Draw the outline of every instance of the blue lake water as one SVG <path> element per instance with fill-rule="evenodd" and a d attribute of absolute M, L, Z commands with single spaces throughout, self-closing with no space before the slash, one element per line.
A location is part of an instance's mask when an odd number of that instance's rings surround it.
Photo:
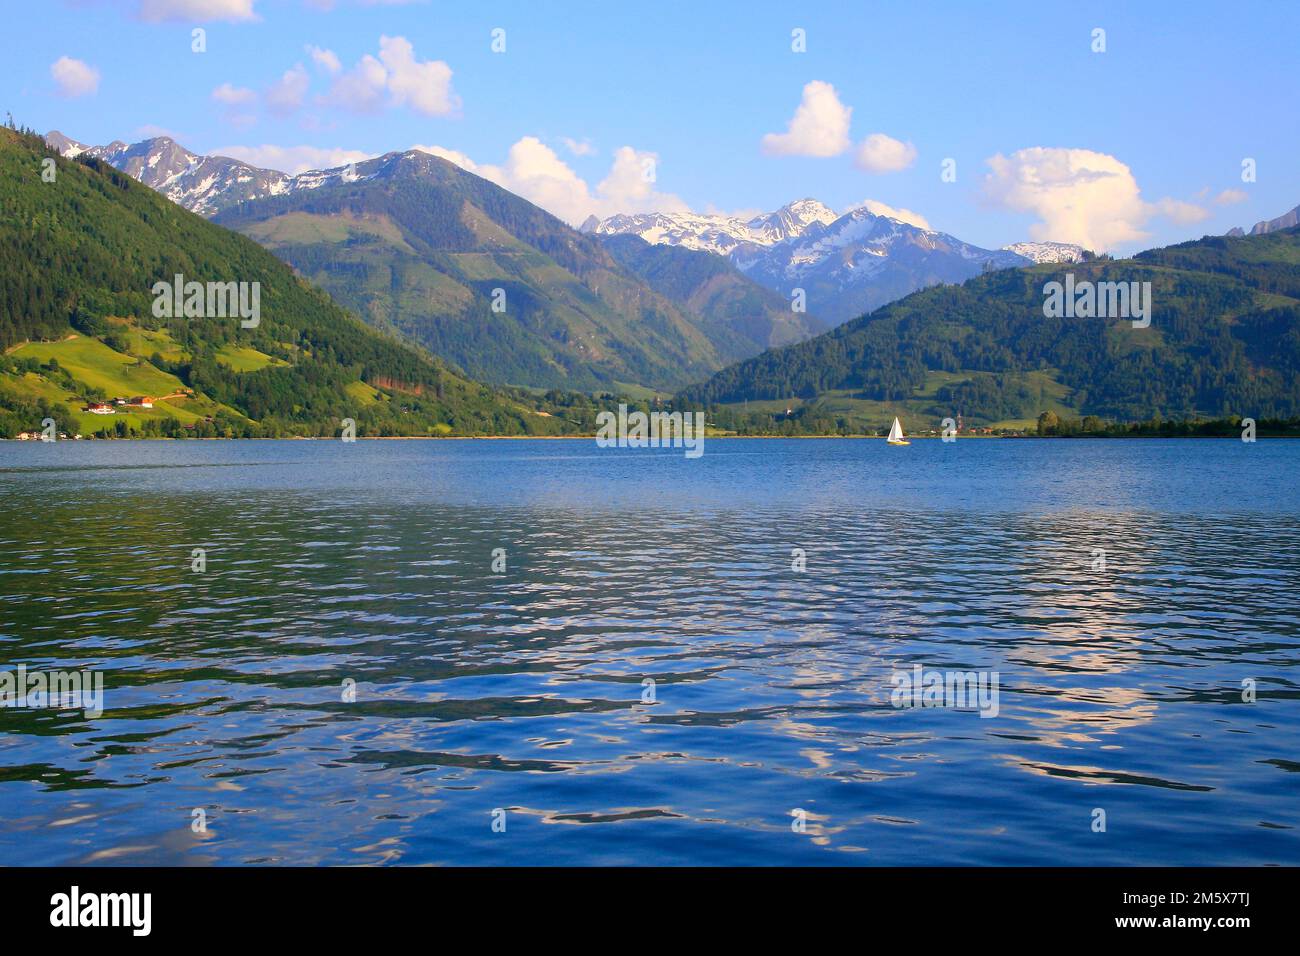
<path fill-rule="evenodd" d="M 0 708 L 0 851 L 6 864 L 1300 864 L 1300 612 L 1300 441 L 923 441 L 903 449 L 868 440 L 709 440 L 699 460 L 671 450 L 597 449 L 592 441 L 155 442 L 0 444 L 0 670 L 100 670 L 105 683 L 103 714 L 42 708 Z M 894 707 L 894 676 L 914 668 L 998 677 L 997 716 L 952 706 Z M 192 570 L 193 549 L 206 551 L 206 570 Z"/>

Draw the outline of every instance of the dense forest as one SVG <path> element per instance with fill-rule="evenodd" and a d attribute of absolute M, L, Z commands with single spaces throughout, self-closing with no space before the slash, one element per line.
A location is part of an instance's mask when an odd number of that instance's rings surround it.
<path fill-rule="evenodd" d="M 736 416 L 758 428 L 780 428 L 786 419 L 822 419 L 811 431 L 836 425 L 823 400 L 831 393 L 842 399 L 909 403 L 918 413 L 936 417 L 960 411 L 975 422 L 1033 418 L 1048 407 L 1044 383 L 1063 407 L 1118 421 L 1231 416 L 1293 417 L 1300 409 L 1300 229 L 1255 236 L 1204 239 L 1142 253 L 1129 260 L 1094 259 L 1083 263 L 992 271 L 957 286 L 940 286 L 920 291 L 807 342 L 772 350 L 720 372 L 703 384 L 684 389 L 678 397 L 688 405 L 716 408 L 721 419 Z M 1150 328 L 1137 328 L 1126 318 L 1049 318 L 1044 315 L 1044 284 L 1063 280 L 1068 271 L 1079 281 L 1150 282 L 1153 310 Z M 744 402 L 796 401 L 800 408 L 791 415 L 744 411 Z M 944 383 L 917 401 L 928 381 Z"/>
<path fill-rule="evenodd" d="M 354 419 L 358 435 L 434 434 L 554 434 L 573 430 L 563 419 L 538 414 L 525 394 L 507 395 L 466 379 L 457 369 L 368 328 L 252 241 L 182 209 L 128 176 L 94 159 L 70 160 L 59 157 L 29 130 L 0 129 L 0 395 L 0 436 L 10 437 L 52 416 L 64 432 L 170 434 L 261 436 L 339 434 L 342 419 Z M 260 289 L 261 324 L 244 329 L 238 318 L 155 318 L 153 285 L 179 274 L 198 282 L 258 282 Z M 173 389 L 171 400 L 101 423 L 85 416 L 82 404 L 144 389 Z"/>

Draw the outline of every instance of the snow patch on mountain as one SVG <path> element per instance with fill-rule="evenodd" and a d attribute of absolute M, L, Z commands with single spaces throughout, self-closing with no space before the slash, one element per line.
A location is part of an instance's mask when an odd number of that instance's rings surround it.
<path fill-rule="evenodd" d="M 1072 263 L 1082 261 L 1084 250 L 1082 246 L 1068 243 L 1047 241 L 1043 242 L 1019 242 L 1004 246 L 1002 249 L 1024 257 L 1037 264 L 1050 263 Z"/>
<path fill-rule="evenodd" d="M 313 189 L 337 179 L 348 182 L 363 178 L 353 166 L 310 171 L 294 176 L 279 171 L 255 167 L 230 157 L 195 154 L 168 137 L 158 137 L 129 145 L 117 140 L 105 146 L 87 146 L 52 130 L 45 138 L 49 145 L 68 159 L 83 155 L 98 159 L 132 176 L 183 207 L 204 216 L 211 216 L 231 205 L 268 196 L 277 196 L 303 189 Z"/>
<path fill-rule="evenodd" d="M 600 234 L 634 234 L 651 243 L 676 245 L 722 254 L 750 278 L 787 296 L 797 287 L 806 290 L 809 311 L 831 321 L 843 321 L 922 288 L 942 282 L 960 282 L 985 270 L 1025 266 L 1036 260 L 1013 249 L 985 249 L 944 233 L 886 215 L 886 206 L 863 204 L 839 215 L 817 200 L 804 199 L 746 221 L 736 217 L 657 213 L 614 216 L 604 220 L 589 219 L 582 231 Z M 1039 243 L 1031 251 L 1045 256 L 1049 249 L 1062 256 L 1065 244 Z"/>
<path fill-rule="evenodd" d="M 45 136 L 45 140 L 48 145 L 66 158 L 74 158 L 90 148 L 86 145 L 71 139 L 57 130 L 53 130 Z"/>
<path fill-rule="evenodd" d="M 811 225 L 831 223 L 837 218 L 834 212 L 817 200 L 803 199 L 786 205 L 775 211 L 746 220 L 739 217 L 688 213 L 654 213 L 613 216 L 601 221 L 591 217 L 581 226 L 581 231 L 598 234 L 634 234 L 653 244 L 675 245 L 698 251 L 705 251 L 727 256 L 739 247 L 749 245 L 768 246 L 802 235 Z"/>

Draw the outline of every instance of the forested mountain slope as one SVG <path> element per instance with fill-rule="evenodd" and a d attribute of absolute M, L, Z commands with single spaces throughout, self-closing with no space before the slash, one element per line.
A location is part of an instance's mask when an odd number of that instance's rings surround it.
<path fill-rule="evenodd" d="M 898 413 L 928 422 L 960 412 L 969 420 L 988 422 L 1029 419 L 1046 409 L 1124 420 L 1230 415 L 1285 417 L 1300 414 L 1300 229 L 1238 238 L 1212 237 L 1146 252 L 1126 260 L 1101 259 L 990 272 L 959 285 L 924 289 L 809 341 L 768 352 L 727 369 L 680 394 L 685 401 L 708 405 L 767 402 L 806 415 L 862 414 L 867 421 Z M 1045 283 L 1064 280 L 1069 272 L 1076 282 L 1150 282 L 1152 305 L 1150 327 L 1138 328 L 1127 318 L 1051 318 L 1044 315 Z"/>
<path fill-rule="evenodd" d="M 830 328 L 827 324 L 805 312 L 794 311 L 790 300 L 748 278 L 725 258 L 712 252 L 662 244 L 652 244 L 635 235 L 625 234 L 599 235 L 601 242 L 614 258 L 645 281 L 653 289 L 699 317 L 706 331 L 719 336 L 728 333 L 741 336 L 755 351 L 805 340 Z"/>
<path fill-rule="evenodd" d="M 214 219 L 255 239 L 377 327 L 390 329 L 457 364 L 474 378 L 497 383 L 552 388 L 608 389 L 624 383 L 659 389 L 681 386 L 762 348 L 721 323 L 710 325 L 655 291 L 615 260 L 595 237 L 583 235 L 531 203 L 439 157 L 413 150 L 359 163 L 345 175 L 326 175 L 318 187 L 234 205 Z"/>
<path fill-rule="evenodd" d="M 355 419 L 358 434 L 452 434 L 553 433 L 567 427 L 562 420 L 537 415 L 516 400 L 468 380 L 446 365 L 368 328 L 254 242 L 183 209 L 101 161 L 62 159 L 33 134 L 0 128 L 0 396 L 0 436 L 39 429 L 42 418 L 53 417 L 67 434 L 339 435 L 342 418 Z M 156 318 L 154 285 L 180 274 L 185 281 L 257 284 L 261 321 L 247 328 L 239 317 Z M 86 406 L 116 398 L 144 400 L 98 416 Z"/>

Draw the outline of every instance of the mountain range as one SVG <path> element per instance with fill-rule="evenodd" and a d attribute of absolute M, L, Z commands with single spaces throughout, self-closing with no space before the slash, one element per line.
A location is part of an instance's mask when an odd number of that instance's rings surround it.
<path fill-rule="evenodd" d="M 295 189 L 313 188 L 321 182 L 320 174 L 309 174 L 299 177 L 276 171 L 258 168 L 233 158 L 194 154 L 168 137 L 158 137 L 132 144 L 116 141 L 104 146 L 89 146 L 74 140 L 56 130 L 46 134 L 45 141 L 66 158 L 86 157 L 100 160 L 132 176 L 185 208 L 204 216 L 210 216 L 230 205 L 256 198 L 281 194 Z"/>
<path fill-rule="evenodd" d="M 989 427 L 1025 428 L 1041 412 L 1129 421 L 1239 415 L 1259 418 L 1300 416 L 1300 227 L 1241 237 L 1212 237 L 1144 252 L 1124 261 L 1099 258 L 1069 265 L 1069 280 L 1060 263 L 991 272 L 954 285 L 924 289 L 805 342 L 767 352 L 725 370 L 678 395 L 687 406 L 711 408 L 712 421 L 742 430 L 784 428 L 829 433 L 884 427 L 896 415 L 910 428 L 931 428 L 945 416 Z M 1049 282 L 1068 283 L 1071 288 L 1097 288 L 1096 283 L 1150 283 L 1149 326 L 1123 318 L 1051 317 L 1044 305 Z"/>
<path fill-rule="evenodd" d="M 675 246 L 725 255 L 745 275 L 792 302 L 801 289 L 807 310 L 834 325 L 863 314 L 924 287 L 962 281 L 985 270 L 1024 266 L 1034 263 L 1080 261 L 1084 251 L 1080 246 L 1055 242 L 1021 243 L 998 250 L 983 249 L 944 233 L 858 207 L 839 215 L 816 199 L 803 199 L 745 221 L 737 217 L 655 213 L 613 216 L 601 221 L 590 217 L 580 228 L 594 235 L 635 235 L 652 244 Z"/>
<path fill-rule="evenodd" d="M 52 264 L 22 230 L 7 233 L 9 281 L 0 298 L 0 331 L 10 351 L 0 398 L 52 407 L 126 382 L 103 372 L 127 364 L 163 387 L 203 421 L 259 433 L 325 429 L 353 401 L 365 396 L 370 427 L 435 429 L 461 432 L 564 431 L 589 417 L 569 389 L 641 395 L 673 389 L 685 405 L 710 407 L 722 422 L 756 421 L 832 431 L 877 424 L 896 414 L 912 425 L 954 413 L 976 423 L 1021 425 L 1039 411 L 1131 419 L 1229 414 L 1300 414 L 1300 249 L 1299 210 L 1256 226 L 1250 236 L 1212 237 L 1115 261 L 1064 243 L 1020 243 L 992 251 L 861 206 L 840 214 L 809 198 L 753 218 L 667 214 L 618 216 L 572 229 L 544 210 L 442 158 L 415 149 L 297 177 L 189 152 L 167 138 L 90 148 L 53 132 L 45 141 L 93 177 L 79 194 L 15 192 L 17 219 L 56 251 Z M 230 330 L 205 332 L 150 323 L 138 284 L 177 257 L 220 278 L 219 263 L 241 262 L 274 289 L 289 290 L 268 261 L 249 259 L 259 244 L 294 268 L 290 333 L 235 341 Z M 1063 279 L 1066 265 L 1077 280 L 1152 283 L 1155 317 L 1149 329 L 1118 321 L 1053 319 L 1043 316 L 1043 285 Z M 68 223 L 82 220 L 87 236 L 103 236 L 132 281 L 113 276 L 110 260 L 68 233 Z M 176 204 L 141 204 L 146 191 L 122 189 L 136 178 Z M 367 331 L 311 286 L 318 286 L 377 331 Z M 204 234 L 178 206 L 212 218 Z M 535 390 L 492 390 L 470 379 Z M 239 246 L 222 225 L 257 241 Z M 809 311 L 790 308 L 801 288 Z"/>
<path fill-rule="evenodd" d="M 0 320 L 0 436 L 12 437 L 50 418 L 67 435 L 338 436 L 349 418 L 360 435 L 555 434 L 573 430 L 567 421 L 541 413 L 525 397 L 492 390 L 355 319 L 256 243 L 189 212 L 92 155 L 60 160 L 35 134 L 0 127 Z M 158 307 L 157 282 L 171 283 L 178 274 L 188 283 L 234 283 L 257 289 L 258 321 L 246 327 L 240 317 L 166 317 Z"/>
<path fill-rule="evenodd" d="M 427 187 L 486 195 L 485 181 L 443 160 L 417 163 L 418 150 L 391 154 L 359 164 L 292 175 L 189 151 L 168 137 L 90 147 L 53 130 L 46 140 L 65 155 L 96 157 L 131 175 L 185 207 L 248 233 L 366 319 L 434 351 L 484 381 L 550 388 L 677 387 L 765 349 L 798 341 L 926 286 L 962 281 L 987 269 L 1079 260 L 1084 250 L 1065 243 L 1022 243 L 994 251 L 860 207 L 840 215 L 816 199 L 802 199 L 751 219 L 689 213 L 622 215 L 584 222 L 579 233 L 552 217 L 541 234 L 515 235 L 510 223 L 538 220 L 517 210 L 492 223 L 524 245 L 507 250 L 482 236 L 441 246 L 411 232 L 412 219 L 428 219 L 415 200 L 435 202 Z M 629 258 L 632 246 L 605 243 L 610 236 L 637 236 L 656 249 L 676 248 L 719 256 L 726 261 L 690 271 L 710 274 L 709 287 L 685 290 L 679 282 L 647 288 L 645 270 L 664 277 L 672 270 L 653 261 L 684 261 L 671 253 L 649 252 Z M 485 289 L 506 289 L 506 313 L 484 313 Z M 366 180 L 386 181 L 388 200 L 356 184 Z M 524 246 L 541 257 L 521 272 L 518 253 Z M 307 228 L 305 216 L 334 220 L 331 229 Z M 562 262 L 556 249 L 581 250 Z M 760 296 L 750 282 L 775 295 Z M 532 205 L 501 190 L 517 204 Z"/>
<path fill-rule="evenodd" d="M 737 217 L 683 213 L 619 214 L 601 221 L 592 215 L 579 227 L 583 232 L 599 234 L 634 234 L 650 243 L 683 247 L 728 256 L 740 246 L 769 246 L 801 235 L 814 224 L 830 225 L 839 217 L 834 212 L 816 200 L 806 199 L 790 203 L 773 212 L 743 220 Z"/>
<path fill-rule="evenodd" d="M 88 147 L 54 131 L 46 141 L 65 155 L 96 158 L 126 172 L 179 204 L 257 240 L 370 324 L 392 332 L 451 361 L 476 380 L 541 388 L 661 390 L 679 387 L 770 346 L 801 340 L 827 328 L 815 318 L 777 303 L 722 258 L 696 271 L 703 288 L 687 288 L 679 281 L 655 288 L 597 238 L 584 235 L 527 201 L 439 157 L 413 149 L 346 166 L 291 176 L 229 159 L 192 153 L 165 136 L 138 143 Z M 655 271 L 651 260 L 670 253 L 660 249 L 637 257 L 637 269 Z"/>

